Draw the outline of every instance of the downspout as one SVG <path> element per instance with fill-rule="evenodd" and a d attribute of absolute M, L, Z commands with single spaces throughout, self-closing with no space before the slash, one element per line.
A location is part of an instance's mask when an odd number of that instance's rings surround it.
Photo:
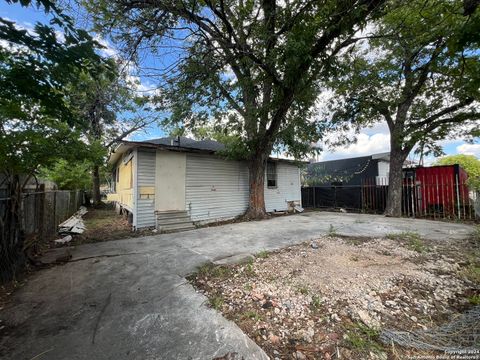
<path fill-rule="evenodd" d="M 301 189 L 302 191 L 301 174 L 300 168 L 297 164 L 298 179 L 299 183 L 298 183 L 300 187 L 300 195 L 299 204 L 301 208 L 302 206 L 302 193 Z M 314 190 L 315 192 L 315 189 Z"/>
<path fill-rule="evenodd" d="M 133 169 L 134 173 L 133 180 L 133 202 L 132 200 L 133 206 L 133 218 L 132 225 L 134 232 L 137 228 L 137 215 L 138 209 L 137 205 L 138 193 L 138 148 L 136 148 L 135 147 L 132 162 L 133 160 Z"/>

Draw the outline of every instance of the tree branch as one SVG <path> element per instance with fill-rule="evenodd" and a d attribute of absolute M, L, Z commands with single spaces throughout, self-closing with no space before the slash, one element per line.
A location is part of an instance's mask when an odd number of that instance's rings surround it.
<path fill-rule="evenodd" d="M 436 120 L 445 115 L 449 114 L 458 110 L 473 103 L 474 99 L 472 98 L 467 98 L 463 100 L 432 115 L 420 122 L 413 124 L 410 128 L 414 129 L 418 129 Z"/>
<path fill-rule="evenodd" d="M 105 145 L 105 147 L 109 148 L 114 144 L 118 142 L 123 140 L 126 137 L 132 133 L 145 127 L 155 122 L 155 119 L 150 121 L 144 121 L 144 119 L 141 119 L 134 125 L 130 128 L 124 131 L 119 135 L 115 137 L 115 138 Z"/>

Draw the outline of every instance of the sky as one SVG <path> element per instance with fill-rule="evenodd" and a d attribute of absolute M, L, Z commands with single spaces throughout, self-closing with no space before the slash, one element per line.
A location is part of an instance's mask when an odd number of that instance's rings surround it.
<path fill-rule="evenodd" d="M 389 151 L 389 136 L 388 129 L 385 123 L 379 123 L 373 127 L 362 129 L 357 138 L 356 142 L 345 147 L 341 147 L 333 149 L 325 149 L 317 158 L 318 161 L 361 156 Z M 2 1 L 0 4 L 0 17 L 16 22 L 19 25 L 28 29 L 33 27 L 36 22 L 40 22 L 44 23 L 48 21 L 48 17 L 44 11 L 31 6 L 27 8 L 22 7 L 17 4 L 10 5 Z M 480 158 L 480 138 L 473 144 L 469 144 L 459 139 L 443 140 L 440 144 L 446 154 L 465 154 L 474 155 Z M 151 139 L 166 136 L 165 132 L 158 126 L 154 125 L 134 135 L 132 139 L 137 140 Z M 155 90 L 155 84 L 150 78 L 137 74 L 133 74 L 139 82 L 138 88 L 142 91 L 146 92 Z M 118 53 L 112 43 L 106 40 L 96 37 L 107 48 L 102 51 L 107 56 L 114 56 Z M 151 66 L 163 60 L 153 55 L 149 55 L 142 60 L 142 65 Z M 418 156 L 411 155 L 409 160 L 418 161 Z M 432 158 L 427 158 L 425 162 L 428 164 L 435 160 Z"/>

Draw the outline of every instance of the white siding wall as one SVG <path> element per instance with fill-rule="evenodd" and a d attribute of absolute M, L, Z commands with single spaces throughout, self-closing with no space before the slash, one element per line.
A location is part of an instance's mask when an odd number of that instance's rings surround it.
<path fill-rule="evenodd" d="M 186 194 L 186 207 L 189 211 L 193 221 L 201 221 L 232 217 L 243 214 L 247 208 L 248 202 L 248 170 L 245 164 L 239 161 L 223 160 L 211 155 L 203 155 L 187 154 Z"/>
<path fill-rule="evenodd" d="M 288 201 L 292 201 L 301 202 L 301 191 L 299 169 L 297 166 L 285 163 L 277 162 L 277 188 L 273 189 L 268 188 L 265 180 L 265 206 L 267 212 L 278 211 L 285 211 L 288 207 Z"/>
<path fill-rule="evenodd" d="M 155 172 L 156 154 L 154 150 L 152 151 L 148 149 L 138 149 L 137 179 L 138 183 L 136 184 L 137 188 L 144 187 L 155 187 Z M 139 191 L 136 192 L 136 205 L 137 207 L 136 212 L 137 216 L 136 223 L 136 227 L 139 228 L 155 226 L 155 195 L 140 195 Z"/>
<path fill-rule="evenodd" d="M 190 213 L 193 221 L 205 221 L 233 217 L 243 214 L 248 206 L 249 187 L 248 182 L 248 168 L 244 162 L 224 160 L 210 155 L 187 154 L 186 167 L 186 208 Z M 287 201 L 301 201 L 299 170 L 297 166 L 283 163 L 277 163 L 277 177 L 278 185 L 277 189 L 268 189 L 265 184 L 265 202 L 267 211 L 282 210 L 287 210 Z"/>

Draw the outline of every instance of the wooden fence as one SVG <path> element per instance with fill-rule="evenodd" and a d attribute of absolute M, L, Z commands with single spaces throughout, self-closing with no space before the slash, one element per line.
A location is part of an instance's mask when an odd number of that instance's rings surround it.
<path fill-rule="evenodd" d="M 20 205 L 21 207 L 20 228 L 20 232 L 16 233 L 11 233 L 12 227 L 7 223 L 9 218 L 7 212 L 11 204 L 12 198 L 8 197 L 4 190 L 0 190 L 0 234 L 2 238 L 0 240 L 0 282 L 10 280 L 22 266 L 24 261 L 23 253 L 27 247 L 32 247 L 37 250 L 45 245 L 57 235 L 57 228 L 59 224 L 70 217 L 84 202 L 84 191 L 55 190 L 47 191 L 27 191 L 22 194 Z"/>

